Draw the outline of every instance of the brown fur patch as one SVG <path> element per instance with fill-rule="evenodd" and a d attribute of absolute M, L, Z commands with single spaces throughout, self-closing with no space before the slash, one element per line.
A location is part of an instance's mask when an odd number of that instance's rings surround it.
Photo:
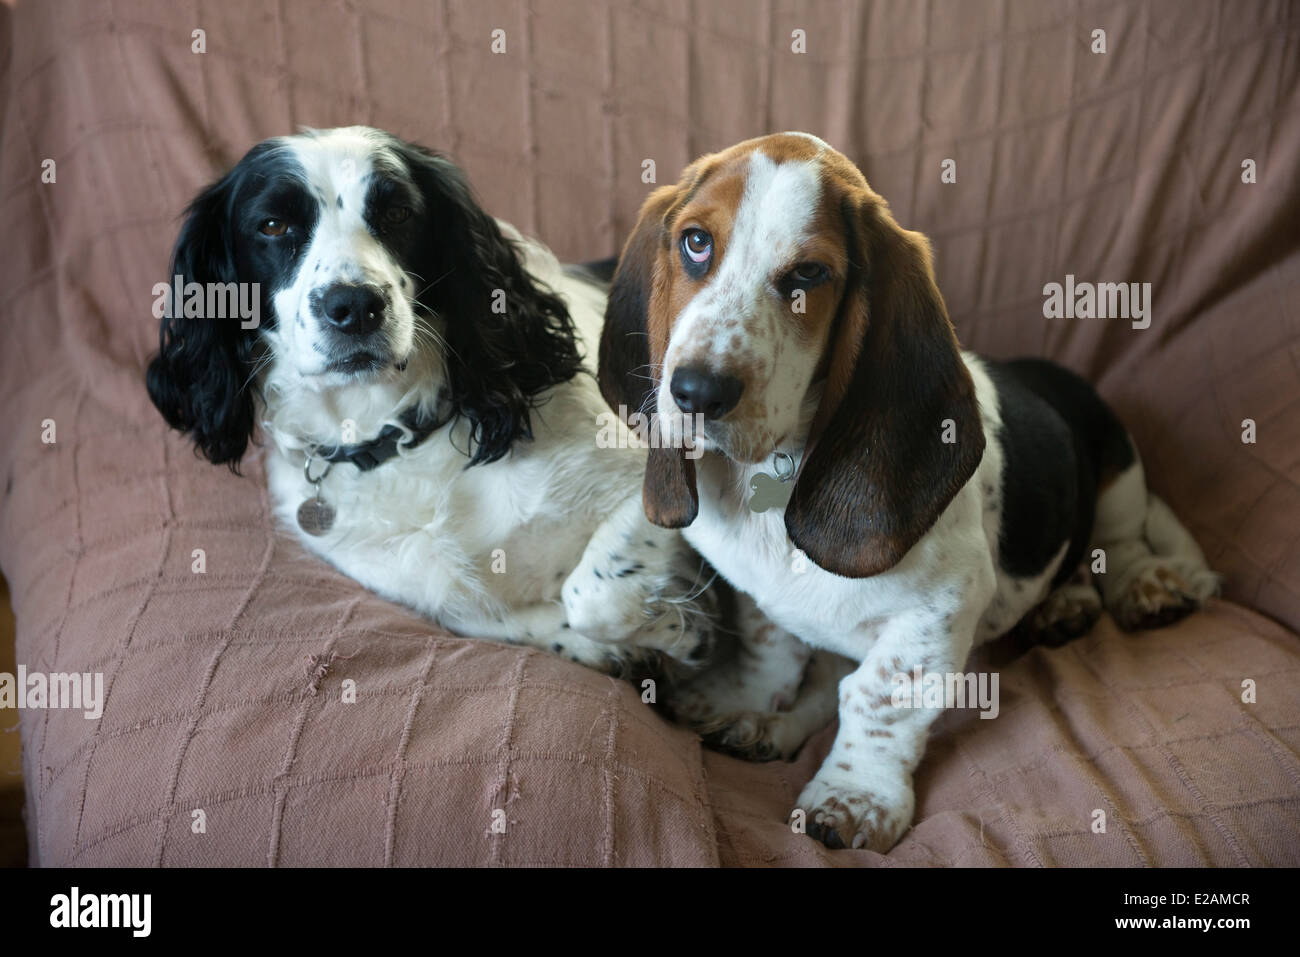
<path fill-rule="evenodd" d="M 879 196 L 867 188 L 843 196 L 844 217 L 855 238 L 854 269 L 836 321 L 823 397 L 785 519 L 790 538 L 819 566 L 848 577 L 866 577 L 891 568 L 921 538 L 976 468 L 983 455 L 984 436 L 972 380 L 961 358 L 955 335 L 933 278 L 928 244 L 922 235 L 900 229 Z M 940 442 L 946 419 L 956 424 L 957 443 Z"/>
<path fill-rule="evenodd" d="M 682 314 L 691 299 L 704 287 L 686 275 L 677 254 L 677 239 L 689 228 L 703 228 L 713 236 L 715 271 L 727 254 L 746 185 L 750 155 L 758 150 L 777 162 L 804 161 L 817 157 L 817 145 L 805 137 L 780 134 L 739 143 L 724 151 L 701 158 L 687 170 L 677 188 L 680 200 L 669 207 L 663 221 L 669 241 L 659 252 L 658 261 L 665 278 L 654 294 L 663 297 L 662 308 L 667 320 L 662 341 L 656 329 L 651 344 L 660 348 L 653 361 L 661 363 L 674 319 Z M 810 230 L 813 239 L 785 269 L 807 261 L 821 262 L 829 267 L 835 280 L 809 291 L 804 314 L 789 312 L 790 321 L 801 338 L 810 339 L 823 335 L 833 320 L 842 289 L 848 256 L 847 240 L 837 207 L 842 190 L 824 191 Z M 726 370 L 751 385 L 756 368 L 733 356 Z"/>
<path fill-rule="evenodd" d="M 785 517 L 789 536 L 816 564 L 838 574 L 861 578 L 893 567 L 932 524 L 981 460 L 984 440 L 974 389 L 934 280 L 928 244 L 921 235 L 901 229 L 849 159 L 803 136 L 779 134 L 743 142 L 690 164 L 678 184 L 657 189 L 645 202 L 637 228 L 625 247 L 614 283 L 601 347 L 600 382 L 607 400 L 636 410 L 653 398 L 675 321 L 702 287 L 685 274 L 676 246 L 682 229 L 695 224 L 713 234 L 716 263 L 725 257 L 744 190 L 748 158 L 757 149 L 778 162 L 819 159 L 822 194 L 804 256 L 830 266 L 833 280 L 810 291 L 805 314 L 789 313 L 799 335 L 824 338 L 829 344 L 818 373 L 824 373 L 824 396 Z M 647 515 L 674 525 L 695 515 L 694 467 L 676 450 L 653 456 L 645 487 Z M 753 378 L 759 370 L 737 350 L 730 374 Z M 952 446 L 939 441 L 945 418 L 956 422 L 958 442 Z M 753 393 L 749 389 L 734 415 L 743 422 Z"/>

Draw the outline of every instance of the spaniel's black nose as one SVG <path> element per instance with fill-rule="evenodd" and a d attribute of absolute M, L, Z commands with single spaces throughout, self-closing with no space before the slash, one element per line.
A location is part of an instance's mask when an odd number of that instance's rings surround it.
<path fill-rule="evenodd" d="M 744 386 L 740 379 L 730 375 L 718 374 L 699 369 L 678 367 L 671 378 L 670 389 L 673 399 L 680 410 L 688 414 L 701 413 L 708 419 L 720 419 L 735 407 L 741 396 Z"/>
<path fill-rule="evenodd" d="M 375 331 L 384 321 L 385 300 L 374 286 L 357 284 L 335 283 L 327 288 L 320 298 L 320 311 L 325 320 L 341 331 L 350 335 L 362 335 Z"/>

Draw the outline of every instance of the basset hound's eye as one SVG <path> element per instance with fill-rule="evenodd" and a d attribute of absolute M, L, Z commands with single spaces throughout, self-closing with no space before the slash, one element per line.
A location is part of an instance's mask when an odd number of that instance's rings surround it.
<path fill-rule="evenodd" d="M 385 210 L 383 216 L 385 223 L 389 225 L 399 225 L 407 221 L 412 216 L 412 211 L 410 207 L 402 206 L 392 206 Z"/>
<path fill-rule="evenodd" d="M 283 236 L 288 230 L 288 224 L 282 220 L 272 219 L 266 219 L 259 226 L 259 232 L 264 235 L 270 237 L 276 237 Z"/>
<path fill-rule="evenodd" d="M 684 231 L 681 240 L 681 248 L 684 266 L 689 274 L 697 277 L 706 272 L 713 254 L 713 237 L 705 230 L 698 228 L 691 228 Z"/>

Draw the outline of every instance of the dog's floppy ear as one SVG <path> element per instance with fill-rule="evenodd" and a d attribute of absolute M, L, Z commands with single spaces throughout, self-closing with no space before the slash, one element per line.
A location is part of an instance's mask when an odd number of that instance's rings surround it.
<path fill-rule="evenodd" d="M 854 578 L 875 575 L 895 565 L 928 530 L 981 462 L 985 443 L 978 401 L 933 275 L 929 246 L 925 236 L 899 228 L 882 199 L 869 190 L 857 190 L 844 197 L 843 210 L 850 239 L 851 271 L 831 336 L 829 367 L 822 398 L 784 519 L 790 539 L 817 565 L 836 574 Z"/>
<path fill-rule="evenodd" d="M 429 285 L 421 293 L 421 303 L 448 319 L 445 330 L 451 398 L 455 411 L 471 428 L 470 466 L 491 462 L 509 453 L 515 442 L 533 438 L 531 414 L 544 391 L 579 374 L 582 362 L 575 328 L 564 300 L 528 274 L 516 246 L 478 202 L 463 172 L 444 155 L 404 142 L 399 147 L 424 195 L 443 241 L 433 244 L 432 255 L 439 260 L 427 265 Z"/>
<path fill-rule="evenodd" d="M 643 205 L 637 226 L 625 245 L 612 283 L 599 350 L 598 382 L 608 404 L 623 414 L 653 414 L 671 318 L 666 314 L 667 253 L 670 242 L 664 219 L 681 194 L 678 186 L 664 186 L 653 192 Z M 683 448 L 650 448 L 643 490 L 643 505 L 647 518 L 656 525 L 671 528 L 687 527 L 694 521 L 698 508 L 694 461 L 687 459 Z"/>
<path fill-rule="evenodd" d="M 172 255 L 165 311 L 161 321 L 159 354 L 150 361 L 145 381 L 152 401 L 172 427 L 192 435 L 197 450 L 215 464 L 227 464 L 236 472 L 254 429 L 254 400 L 248 380 L 256 347 L 256 330 L 242 329 L 240 316 L 218 317 L 186 315 L 184 287 L 192 282 L 207 290 L 212 283 L 238 283 L 231 222 L 233 197 L 242 171 L 239 166 L 200 193 L 191 203 Z M 174 284 L 179 276 L 180 290 Z"/>

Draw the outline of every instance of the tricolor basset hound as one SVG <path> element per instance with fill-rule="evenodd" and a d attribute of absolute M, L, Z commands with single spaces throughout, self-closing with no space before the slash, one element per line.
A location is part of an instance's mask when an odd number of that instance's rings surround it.
<path fill-rule="evenodd" d="M 701 458 L 677 448 L 651 449 L 643 491 L 645 512 L 656 525 L 684 528 L 687 540 L 741 592 L 742 654 L 678 693 L 675 710 L 724 745 L 758 756 L 788 755 L 838 710 L 839 730 L 829 755 L 798 801 L 810 833 L 831 845 L 889 849 L 910 824 L 914 805 L 912 777 L 939 709 L 898 704 L 899 676 L 960 673 L 972 648 L 1025 621 L 1042 640 L 1058 643 L 1087 630 L 1106 606 L 1126 629 L 1158 626 L 1189 613 L 1215 590 L 1217 581 L 1192 538 L 1164 503 L 1148 491 L 1139 457 L 1124 427 L 1088 384 L 1059 366 L 1040 360 L 991 361 L 960 350 L 933 275 L 928 240 L 901 227 L 852 162 L 814 136 L 790 133 L 750 140 L 690 164 L 678 184 L 657 189 L 645 203 L 615 275 L 601 346 L 599 381 L 610 405 L 656 412 L 668 446 L 688 416 L 704 415 Z M 758 486 L 785 485 L 789 504 L 758 511 Z M 1106 572 L 1092 576 L 1100 554 Z"/>

